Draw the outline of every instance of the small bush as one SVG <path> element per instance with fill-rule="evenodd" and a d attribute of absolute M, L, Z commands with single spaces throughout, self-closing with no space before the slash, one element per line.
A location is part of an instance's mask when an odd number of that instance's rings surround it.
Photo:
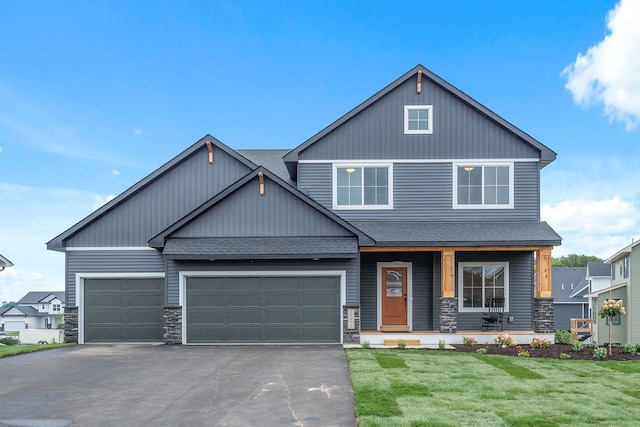
<path fill-rule="evenodd" d="M 522 347 L 518 346 L 519 348 L 517 352 L 517 357 L 530 357 L 530 352 L 527 350 L 522 349 Z"/>
<path fill-rule="evenodd" d="M 439 339 L 438 347 L 440 350 L 444 350 L 446 345 L 446 344 L 445 340 L 441 339 L 440 341 Z"/>
<path fill-rule="evenodd" d="M 571 359 L 571 355 L 566 353 L 560 353 L 559 358 L 564 360 L 569 359 Z"/>
<path fill-rule="evenodd" d="M 593 354 L 593 358 L 600 360 L 606 358 L 608 353 L 606 348 L 602 347 L 594 349 Z"/>
<path fill-rule="evenodd" d="M 476 353 L 481 354 L 487 354 L 488 350 L 487 349 L 483 347 L 484 348 L 480 348 L 476 350 Z"/>
<path fill-rule="evenodd" d="M 546 348 L 550 347 L 551 341 L 550 343 L 550 339 L 545 338 L 541 337 L 534 337 L 529 345 L 533 348 Z"/>
<path fill-rule="evenodd" d="M 572 344 L 573 346 L 572 351 L 576 352 L 580 352 L 583 351 L 584 347 L 584 346 L 583 342 L 578 341 L 574 341 Z"/>
<path fill-rule="evenodd" d="M 19 344 L 19 340 L 18 338 L 8 337 L 3 337 L 5 338 L 0 338 L 0 344 L 3 344 L 9 346 L 17 345 Z"/>
<path fill-rule="evenodd" d="M 555 343 L 560 344 L 572 344 L 573 340 L 573 338 L 571 334 L 568 330 L 559 330 L 555 332 Z"/>
<path fill-rule="evenodd" d="M 502 334 L 494 338 L 494 342 L 500 347 L 513 347 L 517 345 L 517 341 L 512 337 L 511 337 L 507 334 Z"/>
<path fill-rule="evenodd" d="M 465 337 L 467 336 L 463 337 L 463 344 L 469 346 L 474 346 L 478 344 L 477 340 L 473 337 Z"/>
<path fill-rule="evenodd" d="M 403 350 L 405 349 L 407 345 L 406 343 L 401 341 L 401 342 L 398 343 L 398 349 Z"/>
<path fill-rule="evenodd" d="M 364 349 L 369 349 L 370 347 L 370 343 L 367 341 L 365 341 L 361 343 L 361 347 Z"/>
<path fill-rule="evenodd" d="M 637 349 L 636 345 L 630 342 L 627 342 L 627 343 L 623 345 L 623 352 L 626 353 L 631 354 L 635 354 L 637 353 Z"/>

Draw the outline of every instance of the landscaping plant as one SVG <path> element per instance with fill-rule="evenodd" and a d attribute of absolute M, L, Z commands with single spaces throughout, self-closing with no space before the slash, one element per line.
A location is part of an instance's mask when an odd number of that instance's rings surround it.
<path fill-rule="evenodd" d="M 573 340 L 572 334 L 567 330 L 559 330 L 555 332 L 555 343 L 558 344 L 572 344 Z"/>
<path fill-rule="evenodd" d="M 517 341 L 512 337 L 511 337 L 507 334 L 502 334 L 493 339 L 498 346 L 505 348 L 509 347 L 513 347 L 517 345 Z"/>
<path fill-rule="evenodd" d="M 607 355 L 607 349 L 603 347 L 599 347 L 593 350 L 593 358 L 600 360 L 605 359 L 606 359 Z"/>
<path fill-rule="evenodd" d="M 530 347 L 535 348 L 548 348 L 551 344 L 551 340 L 543 337 L 533 337 L 531 344 L 530 342 Z"/>
<path fill-rule="evenodd" d="M 573 349 L 572 347 L 572 351 L 576 352 L 580 352 L 583 351 L 584 347 L 584 346 L 583 342 L 579 341 L 575 341 L 572 343 Z"/>
<path fill-rule="evenodd" d="M 612 353 L 612 328 L 613 318 L 616 317 L 621 316 L 626 314 L 622 299 L 619 300 L 609 299 L 604 301 L 602 308 L 600 308 L 599 313 L 599 318 L 606 318 L 609 326 L 609 344 L 608 346 L 609 352 L 610 357 Z"/>
<path fill-rule="evenodd" d="M 627 342 L 627 343 L 623 345 L 623 352 L 625 353 L 632 354 L 636 354 L 637 352 L 637 346 L 634 344 L 630 342 Z"/>

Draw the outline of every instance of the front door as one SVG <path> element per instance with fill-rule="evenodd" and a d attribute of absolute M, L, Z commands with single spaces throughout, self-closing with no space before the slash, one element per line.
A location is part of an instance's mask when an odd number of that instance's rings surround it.
<path fill-rule="evenodd" d="M 382 274 L 382 325 L 407 325 L 407 267 L 383 267 L 381 272 Z"/>

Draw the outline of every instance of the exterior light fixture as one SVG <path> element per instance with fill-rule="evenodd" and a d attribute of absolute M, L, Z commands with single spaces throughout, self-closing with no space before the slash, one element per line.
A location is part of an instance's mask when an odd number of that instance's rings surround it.
<path fill-rule="evenodd" d="M 346 172 L 351 173 L 355 172 L 356 169 L 352 167 L 348 167 L 350 168 L 346 168 Z"/>
<path fill-rule="evenodd" d="M 467 166 L 469 167 L 464 167 L 464 170 L 468 172 L 472 171 L 475 168 L 473 167 Z"/>

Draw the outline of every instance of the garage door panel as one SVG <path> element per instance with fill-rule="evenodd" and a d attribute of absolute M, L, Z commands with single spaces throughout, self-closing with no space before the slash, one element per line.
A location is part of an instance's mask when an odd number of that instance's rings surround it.
<path fill-rule="evenodd" d="M 338 277 L 271 276 L 267 277 L 209 277 L 187 278 L 186 285 L 186 311 L 187 343 L 256 343 L 260 342 L 271 343 L 339 343 L 341 318 L 340 311 L 340 281 Z"/>
<path fill-rule="evenodd" d="M 126 298 L 126 305 L 131 308 L 141 308 L 150 307 L 154 308 L 162 306 L 163 299 L 163 295 L 157 294 L 146 294 L 129 294 Z"/>
<path fill-rule="evenodd" d="M 119 293 L 113 293 L 115 294 L 100 292 L 95 292 L 89 294 L 85 296 L 85 307 L 120 307 L 124 304 L 123 299 L 123 295 Z"/>

